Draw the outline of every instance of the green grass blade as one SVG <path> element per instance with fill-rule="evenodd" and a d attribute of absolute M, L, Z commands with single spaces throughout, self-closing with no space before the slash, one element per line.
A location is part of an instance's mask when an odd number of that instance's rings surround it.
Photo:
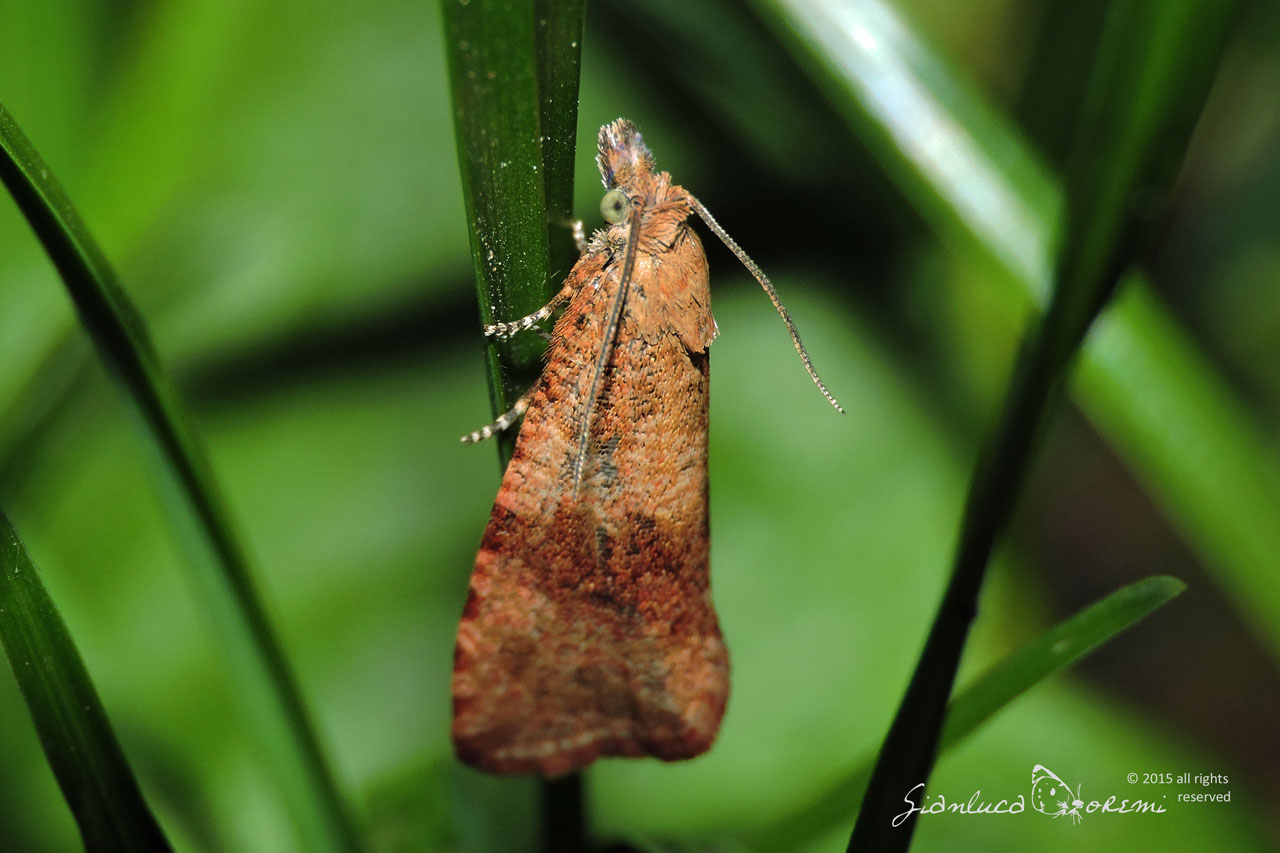
<path fill-rule="evenodd" d="M 880 754 L 850 842 L 850 849 L 903 850 L 909 847 L 915 816 L 895 828 L 890 821 L 900 810 L 902 793 L 930 775 L 947 701 L 974 613 L 991 550 L 1009 517 L 1032 454 L 1037 428 L 1051 405 L 1069 359 L 1140 248 L 1156 211 L 1136 208 L 1138 193 L 1167 192 L 1180 165 L 1223 48 L 1230 5 L 1189 2 L 1177 4 L 1129 4 L 1113 7 L 1096 60 L 1068 174 L 1069 215 L 1051 305 L 1017 365 L 997 427 L 979 463 L 967 501 L 958 550 L 948 587 L 919 663 Z"/>
<path fill-rule="evenodd" d="M 1125 283 L 1111 308 L 1093 329 L 1072 378 L 1077 394 L 1090 400 L 1089 418 L 1146 480 L 1155 500 L 1194 546 L 1254 633 L 1269 644 L 1273 655 L 1280 659 L 1280 574 L 1275 569 L 1280 547 L 1280 525 L 1276 525 L 1276 508 L 1280 506 L 1280 463 L 1273 443 L 1242 406 L 1226 380 L 1210 368 L 1188 342 L 1169 310 L 1155 299 L 1143 276 L 1135 274 Z"/>
<path fill-rule="evenodd" d="M 937 56 L 890 7 L 873 2 L 847 4 L 830 0 L 755 0 L 760 11 L 909 198 L 951 245 L 991 258 L 1001 275 L 992 277 L 1007 316 L 1020 317 L 1026 305 L 1047 305 L 1050 248 L 1059 223 L 1063 193 L 1011 124 L 988 107 L 962 82 L 964 75 Z M 1086 414 L 1114 446 L 1262 638 L 1280 656 L 1280 625 L 1261 604 L 1280 600 L 1273 555 L 1280 552 L 1280 532 L 1268 516 L 1280 483 L 1280 458 L 1260 440 L 1263 430 L 1215 371 L 1214 363 L 1157 299 L 1143 279 L 1128 282 L 1121 305 L 1087 343 L 1073 395 Z M 1192 49 L 1174 46 L 1185 14 L 1197 8 L 1180 1 L 1169 5 L 1170 46 L 1164 56 L 1200 56 Z M 1209 9 L 1216 19 L 1206 32 L 1219 32 L 1233 4 Z M 1072 135 L 1056 124 L 1041 131 L 1062 144 Z M 1085 100 L 1068 93 L 1063 103 L 1078 104 Z M 1074 21 L 1082 11 L 1065 3 Z"/>
<path fill-rule="evenodd" d="M 36 727 L 42 747 L 61 790 L 75 818 L 87 850 L 165 851 L 171 848 L 144 799 L 72 639 L 15 530 L 0 511 L 0 641 Z"/>
<path fill-rule="evenodd" d="M 1019 648 L 956 695 L 949 705 L 939 747 L 945 752 L 1026 691 L 1086 657 L 1182 593 L 1186 585 L 1174 578 L 1156 575 L 1126 586 L 1081 610 Z M 872 771 L 872 757 L 867 758 L 852 772 L 792 816 L 769 828 L 766 835 L 750 840 L 756 849 L 781 849 L 830 826 L 843 822 L 859 807 Z"/>
<path fill-rule="evenodd" d="M 1179 579 L 1166 576 L 1153 576 L 1131 584 L 1086 607 L 1018 649 L 956 695 L 949 706 L 940 742 L 940 749 L 948 749 L 977 729 L 979 725 L 1037 683 L 1083 659 L 1185 591 L 1186 585 Z"/>
<path fill-rule="evenodd" d="M 562 280 L 577 258 L 578 253 L 572 237 L 573 207 L 573 185 L 582 40 L 585 21 L 585 0 L 536 0 L 541 137 L 543 150 L 545 206 L 549 228 L 549 267 L 553 281 Z"/>
<path fill-rule="evenodd" d="M 1002 118 L 962 84 L 963 77 L 933 53 L 889 5 L 878 0 L 856 3 L 837 0 L 754 0 L 766 22 L 794 54 L 897 185 L 940 234 L 956 247 L 988 255 L 1019 284 L 1021 301 L 1047 304 L 1051 271 L 1050 250 L 1062 202 L 1050 174 Z"/>
<path fill-rule="evenodd" d="M 447 1 L 442 8 L 460 166 L 482 323 L 515 319 L 538 310 L 551 298 L 577 256 L 571 230 L 579 77 L 586 0 L 537 0 L 532 4 Z M 541 371 L 543 346 L 537 337 L 525 333 L 505 342 L 487 341 L 491 404 L 495 417 L 508 409 Z M 586 848 L 586 834 L 581 777 L 575 774 L 541 784 L 543 848 L 570 851 Z M 504 465 L 514 445 L 515 430 L 509 430 L 499 438 L 499 453 Z"/>
<path fill-rule="evenodd" d="M 531 314 L 546 303 L 556 290 L 550 276 L 546 177 L 541 119 L 545 106 L 539 88 L 540 71 L 538 61 L 538 32 L 532 3 L 474 3 L 452 0 L 443 4 L 445 37 L 459 157 L 481 319 L 485 325 Z M 543 347 L 537 336 L 525 334 L 504 342 L 487 341 L 491 402 L 495 416 L 507 410 L 540 371 Z"/>
<path fill-rule="evenodd" d="M 1051 336 L 1049 358 L 1061 363 L 1072 353 L 1129 266 L 1139 257 L 1156 217 L 1163 212 L 1221 58 L 1235 4 L 1229 0 L 1148 0 L 1114 7 L 1109 14 L 1067 168 L 1067 200 L 1070 217 L 1058 267 L 1054 301 L 1044 332 Z"/>
<path fill-rule="evenodd" d="M 280 776 L 284 796 L 308 849 L 354 849 L 357 839 L 306 714 L 300 694 L 252 582 L 248 560 L 187 415 L 139 317 L 110 266 L 57 181 L 6 110 L 0 106 L 0 176 L 43 245 L 64 282 L 81 319 L 150 429 L 171 488 L 185 510 L 180 516 L 210 558 L 195 561 L 198 577 L 212 608 L 253 725 Z"/>

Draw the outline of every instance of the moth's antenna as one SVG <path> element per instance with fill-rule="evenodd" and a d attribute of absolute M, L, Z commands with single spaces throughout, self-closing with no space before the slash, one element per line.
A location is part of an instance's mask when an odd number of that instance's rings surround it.
<path fill-rule="evenodd" d="M 641 219 L 641 208 L 637 205 L 632 207 L 628 228 L 625 253 L 618 291 L 611 306 L 600 349 L 597 358 L 590 388 L 581 420 L 578 449 L 573 466 L 573 493 L 576 498 L 584 469 L 590 430 L 591 419 L 605 369 L 611 354 L 630 284 L 631 275 L 637 251 Z"/>
<path fill-rule="evenodd" d="M 844 410 L 829 392 L 817 373 L 802 343 L 794 323 L 787 310 L 781 302 L 773 286 L 763 271 L 727 233 L 712 216 L 705 206 L 693 196 L 688 196 L 691 206 L 704 222 L 752 274 L 760 284 L 770 299 L 786 326 L 806 370 L 818 389 L 837 411 L 844 413 Z"/>

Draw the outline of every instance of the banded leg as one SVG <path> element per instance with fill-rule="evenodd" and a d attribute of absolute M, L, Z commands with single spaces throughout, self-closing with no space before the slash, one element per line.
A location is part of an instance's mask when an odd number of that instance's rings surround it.
<path fill-rule="evenodd" d="M 550 316 L 558 307 L 572 295 L 566 280 L 566 286 L 538 311 L 514 321 L 497 323 L 483 326 L 485 336 L 507 339 L 522 331 L 532 328 L 538 323 Z M 588 241 L 585 235 L 583 220 L 575 219 L 570 224 L 574 241 L 580 255 L 585 254 L 588 248 Z M 545 339 L 550 340 L 549 333 L 539 332 Z"/>
<path fill-rule="evenodd" d="M 491 437 L 505 430 L 523 415 L 529 404 L 534 388 L 530 388 L 518 399 L 510 410 L 500 416 L 492 423 L 461 437 L 460 441 L 465 444 L 473 444 Z"/>
<path fill-rule="evenodd" d="M 496 337 L 501 340 L 507 339 L 522 331 L 529 329 L 548 317 L 564 302 L 572 295 L 572 289 L 566 285 L 545 305 L 537 311 L 514 321 L 497 323 L 483 326 L 484 335 L 490 337 Z"/>

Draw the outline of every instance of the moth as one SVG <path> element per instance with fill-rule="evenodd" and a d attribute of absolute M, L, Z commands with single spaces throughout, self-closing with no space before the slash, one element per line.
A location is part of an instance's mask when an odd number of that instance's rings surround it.
<path fill-rule="evenodd" d="M 522 319 L 486 326 L 484 334 L 504 338 L 531 329 L 564 305 L 550 338 L 544 370 L 534 386 L 494 423 L 461 439 L 472 444 L 524 419 L 477 555 L 455 644 L 452 742 L 461 761 L 494 774 L 564 775 L 604 756 L 652 756 L 669 761 L 695 757 L 711 747 L 724 713 L 729 689 L 729 661 L 710 595 L 707 461 L 709 348 L 718 331 L 710 309 L 708 264 L 690 219 L 695 212 L 756 277 L 782 317 L 808 374 L 831 404 L 843 412 L 822 383 L 771 283 L 696 198 L 659 171 L 635 124 L 620 118 L 599 131 L 597 163 L 606 191 L 600 208 L 607 225 L 586 242 L 577 230 L 581 255 L 558 294 L 544 308 Z"/>

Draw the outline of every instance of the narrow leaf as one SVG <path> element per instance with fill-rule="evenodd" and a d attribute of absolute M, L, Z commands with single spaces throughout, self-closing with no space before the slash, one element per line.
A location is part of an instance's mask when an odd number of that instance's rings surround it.
<path fill-rule="evenodd" d="M 577 256 L 571 228 L 581 46 L 585 19 L 585 0 L 537 0 L 533 3 L 446 1 L 442 9 L 460 165 L 481 318 L 484 324 L 520 318 L 539 309 L 550 299 Z M 495 417 L 506 411 L 540 372 L 543 347 L 537 337 L 527 333 L 501 343 L 490 340 L 486 348 L 492 410 Z M 581 777 L 577 774 L 541 783 L 543 849 L 571 851 L 586 849 L 586 828 Z M 513 448 L 516 430 L 507 430 L 499 439 L 499 459 L 505 464 Z"/>
<path fill-rule="evenodd" d="M 1038 427 L 1053 401 L 1069 359 L 1143 243 L 1156 211 L 1138 206 L 1139 195 L 1165 197 L 1180 164 L 1222 50 L 1231 3 L 1186 2 L 1166 4 L 1138 3 L 1113 6 L 1091 78 L 1087 102 L 1075 140 L 1068 180 L 1069 215 L 1050 308 L 1018 361 L 998 424 L 977 467 L 966 504 L 960 540 L 949 584 L 920 660 L 880 754 L 850 842 L 851 849 L 904 850 L 909 846 L 916 816 L 895 828 L 891 822 L 904 790 L 930 776 L 947 701 L 974 613 L 990 553 L 1011 513 L 1032 454 Z"/>
<path fill-rule="evenodd" d="M 836 0 L 754 0 L 760 11 L 891 176 L 946 240 L 994 259 L 1013 287 L 992 276 L 1007 316 L 1021 316 L 1025 305 L 1046 306 L 1053 235 L 1057 232 L 1064 195 L 1014 126 L 984 104 L 956 67 L 951 67 L 890 7 L 879 0 L 851 4 Z M 1127 283 L 1119 305 L 1087 343 L 1072 395 L 1141 481 L 1259 634 L 1280 656 L 1280 626 L 1265 603 L 1280 601 L 1274 555 L 1280 552 L 1280 528 L 1265 517 L 1280 491 L 1280 457 L 1266 445 L 1264 430 L 1216 371 L 1214 364 L 1140 276 Z M 1235 3 L 1198 7 L 1210 16 L 1201 32 L 1186 26 L 1187 3 L 1169 3 L 1163 62 L 1176 62 L 1181 55 L 1196 61 L 1202 54 L 1179 38 L 1219 39 Z M 1063 158 L 1074 135 L 1057 119 L 1045 133 Z M 1048 109 L 1077 117 L 1086 96 L 1072 92 Z M 1067 2 L 1057 4 L 1075 27 L 1098 11 Z M 1190 80 L 1152 90 L 1154 98 L 1184 92 Z M 1054 69 L 1055 79 L 1082 78 L 1077 70 Z M 1204 74 L 1192 60 L 1180 67 L 1191 76 Z M 1047 38 L 1063 41 L 1061 27 Z"/>
<path fill-rule="evenodd" d="M 168 479 L 164 484 L 182 508 L 179 525 L 195 534 L 188 540 L 200 543 L 197 576 L 206 593 L 253 724 L 280 778 L 284 797 L 308 850 L 357 848 L 356 836 L 320 749 L 297 687 L 252 582 L 249 562 L 187 414 L 168 375 L 164 372 L 146 329 L 106 259 L 51 172 L 9 113 L 0 105 L 0 176 L 63 279 L 80 317 L 105 361 L 112 367 L 149 429 Z"/>
<path fill-rule="evenodd" d="M 1042 305 L 1048 302 L 1051 248 L 1061 204 L 1051 176 L 1006 123 L 963 84 L 963 77 L 936 55 L 884 0 L 753 0 L 784 44 L 788 45 L 857 136 L 864 141 L 899 188 L 944 237 L 963 248 L 971 247 L 993 258 L 1022 288 L 1021 299 Z"/>
<path fill-rule="evenodd" d="M 950 749 L 1026 691 L 1089 655 L 1182 593 L 1186 585 L 1173 577 L 1155 576 L 1133 583 L 1084 608 L 1016 650 L 956 695 L 949 705 L 939 746 L 942 751 Z M 859 808 L 872 772 L 873 758 L 868 756 L 857 763 L 856 769 L 793 815 L 768 828 L 764 836 L 751 839 L 756 849 L 781 849 L 845 820 Z"/>
<path fill-rule="evenodd" d="M 573 206 L 573 185 L 582 41 L 585 22 L 585 0 L 536 0 L 541 135 L 545 198 L 547 216 L 551 279 L 561 281 L 577 258 L 577 249 L 572 238 Z"/>
<path fill-rule="evenodd" d="M 545 162 L 543 156 L 536 21 L 530 3 L 448 0 L 443 5 L 445 37 L 459 157 L 481 319 L 484 325 L 532 314 L 549 300 L 555 288 L 550 280 Z M 537 337 L 526 333 L 504 342 L 488 341 L 487 348 L 491 401 L 495 416 L 507 410 L 538 374 L 543 347 Z"/>
<path fill-rule="evenodd" d="M 950 748 L 976 729 L 980 724 L 1037 683 L 1081 660 L 1185 591 L 1186 585 L 1175 577 L 1153 576 L 1124 587 L 1078 612 L 1018 649 L 954 697 L 949 706 L 939 748 Z"/>
<path fill-rule="evenodd" d="M 7 517 L 0 511 L 0 641 L 36 727 L 46 757 L 76 821 L 87 850 L 167 851 L 171 848 L 143 798 L 72 638 L 40 580 L 35 567 Z"/>
<path fill-rule="evenodd" d="M 1072 378 L 1079 395 L 1091 400 L 1088 416 L 1146 481 L 1155 500 L 1193 545 L 1254 633 L 1269 644 L 1274 657 L 1280 657 L 1280 573 L 1275 570 L 1280 547 L 1280 524 L 1276 524 L 1276 510 L 1280 505 L 1280 463 L 1274 441 L 1241 404 L 1227 381 L 1198 355 L 1167 308 L 1156 300 L 1144 276 L 1135 273 L 1123 286 L 1111 308 L 1095 327 Z"/>

